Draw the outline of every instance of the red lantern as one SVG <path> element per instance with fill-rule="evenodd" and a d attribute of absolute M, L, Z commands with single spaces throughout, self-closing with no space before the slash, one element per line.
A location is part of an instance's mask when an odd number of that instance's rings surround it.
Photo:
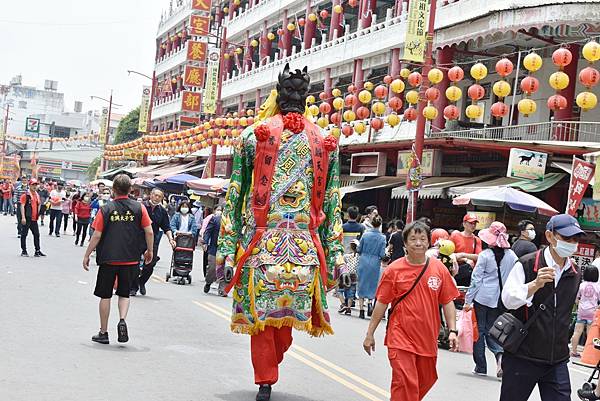
<path fill-rule="evenodd" d="M 568 104 L 567 100 L 564 96 L 556 94 L 554 95 L 553 95 L 548 98 L 547 105 L 550 110 L 555 111 L 561 110 L 567 108 Z"/>
<path fill-rule="evenodd" d="M 344 125 L 342 129 L 342 134 L 346 137 L 348 137 L 352 135 L 354 130 L 353 131 L 353 127 L 349 125 Z"/>
<path fill-rule="evenodd" d="M 247 120 L 247 124 L 250 125 L 254 124 L 254 118 L 252 117 L 248 117 Z"/>
<path fill-rule="evenodd" d="M 321 100 L 325 100 L 327 98 L 327 94 L 325 92 L 321 92 L 319 93 L 319 97 Z"/>
<path fill-rule="evenodd" d="M 319 13 L 322 19 L 327 19 L 329 15 L 328 11 L 324 9 L 325 10 L 323 10 Z"/>
<path fill-rule="evenodd" d="M 393 80 L 392 76 L 388 75 L 386 75 L 383 80 L 384 83 L 388 85 L 393 81 Z"/>
<path fill-rule="evenodd" d="M 384 124 L 383 120 L 379 118 L 375 118 L 371 120 L 370 124 L 373 129 L 377 131 L 381 130 L 383 128 Z"/>
<path fill-rule="evenodd" d="M 444 108 L 444 112 L 443 113 L 446 119 L 450 120 L 454 120 L 458 119 L 460 113 L 458 107 L 454 105 L 449 105 Z"/>
<path fill-rule="evenodd" d="M 496 71 L 500 76 L 505 77 L 511 74 L 513 70 L 514 67 L 512 62 L 507 58 L 503 58 L 497 62 L 495 67 Z"/>
<path fill-rule="evenodd" d="M 397 112 L 398 111 L 401 109 L 403 104 L 401 99 L 398 97 L 394 97 L 389 100 L 388 105 L 391 109 Z"/>
<path fill-rule="evenodd" d="M 349 0 L 348 3 L 352 8 L 353 6 L 353 8 L 357 6 L 358 2 L 358 0 Z"/>
<path fill-rule="evenodd" d="M 412 72 L 408 77 L 408 82 L 411 86 L 416 87 L 422 84 L 423 79 L 422 75 L 418 72 Z"/>
<path fill-rule="evenodd" d="M 331 122 L 335 125 L 339 125 L 341 123 L 341 119 L 342 117 L 341 112 L 335 112 L 337 113 L 333 113 L 330 118 Z"/>
<path fill-rule="evenodd" d="M 374 89 L 374 93 L 377 98 L 382 99 L 386 98 L 388 93 L 388 88 L 383 85 L 379 85 Z"/>
<path fill-rule="evenodd" d="M 350 94 L 345 97 L 345 107 L 350 108 L 351 108 L 357 104 L 358 100 L 356 96 L 351 94 Z"/>
<path fill-rule="evenodd" d="M 509 111 L 509 107 L 504 103 L 502 102 L 495 102 L 491 107 L 491 113 L 494 117 L 499 118 L 503 117 L 507 115 Z"/>
<path fill-rule="evenodd" d="M 348 86 L 348 92 L 351 93 L 355 93 L 357 90 L 356 86 L 352 84 Z"/>
<path fill-rule="evenodd" d="M 323 114 L 329 114 L 331 111 L 331 106 L 329 103 L 325 102 L 324 102 L 319 105 L 319 111 Z"/>
<path fill-rule="evenodd" d="M 356 112 L 358 119 L 365 119 L 369 117 L 370 115 L 370 111 L 367 107 L 361 106 L 356 111 Z"/>
<path fill-rule="evenodd" d="M 468 95 L 472 100 L 476 101 L 482 99 L 485 94 L 485 90 L 481 85 L 477 84 L 472 84 L 468 89 Z"/>
<path fill-rule="evenodd" d="M 523 92 L 527 94 L 530 94 L 536 92 L 539 88 L 539 82 L 536 77 L 531 76 L 527 76 L 522 80 L 520 85 Z"/>
<path fill-rule="evenodd" d="M 562 69 L 564 67 L 571 63 L 573 57 L 571 51 L 566 48 L 560 48 L 556 50 L 555 50 L 552 55 L 552 60 L 555 65 Z"/>
<path fill-rule="evenodd" d="M 458 66 L 457 66 L 450 68 L 448 71 L 448 79 L 453 82 L 457 82 L 461 81 L 464 77 L 464 72 L 462 68 Z"/>
<path fill-rule="evenodd" d="M 585 87 L 590 88 L 598 84 L 600 80 L 600 73 L 595 68 L 591 67 L 583 68 L 579 74 L 579 80 Z"/>
<path fill-rule="evenodd" d="M 440 96 L 440 90 L 435 87 L 429 87 L 425 92 L 425 96 L 428 101 L 433 102 L 437 100 Z"/>
<path fill-rule="evenodd" d="M 417 110 L 413 107 L 408 107 L 404 112 L 404 119 L 408 121 L 413 121 L 417 119 L 417 114 L 418 116 Z"/>
<path fill-rule="evenodd" d="M 298 24 L 300 27 L 304 27 L 306 22 L 305 19 L 306 18 L 299 18 L 298 20 Z"/>
<path fill-rule="evenodd" d="M 279 36 L 282 36 L 284 32 L 282 28 L 278 28 L 277 31 L 276 31 Z"/>

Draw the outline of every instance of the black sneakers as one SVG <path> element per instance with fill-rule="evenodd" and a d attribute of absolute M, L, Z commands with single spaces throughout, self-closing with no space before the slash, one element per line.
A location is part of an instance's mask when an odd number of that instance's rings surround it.
<path fill-rule="evenodd" d="M 103 333 L 100 330 L 99 332 L 96 336 L 95 334 L 92 338 L 92 341 L 103 344 L 109 344 L 109 339 L 108 334 L 107 332 Z"/>
<path fill-rule="evenodd" d="M 139 286 L 139 290 L 140 294 L 145 296 L 146 295 L 146 291 L 145 284 L 140 282 Z"/>
<path fill-rule="evenodd" d="M 270 400 L 271 390 L 271 385 L 260 385 L 258 393 L 256 397 L 256 401 L 268 401 Z"/>
<path fill-rule="evenodd" d="M 23 252 L 22 250 L 21 256 L 23 257 L 27 257 L 29 256 L 28 252 L 24 250 Z"/>
<path fill-rule="evenodd" d="M 47 255 L 38 250 L 38 252 L 37 250 L 34 254 L 34 257 L 43 257 L 47 256 Z"/>
<path fill-rule="evenodd" d="M 211 286 L 209 283 L 206 283 L 204 286 L 204 293 L 209 293 Z"/>
<path fill-rule="evenodd" d="M 118 324 L 117 327 L 118 338 L 118 342 L 123 343 L 128 342 L 129 338 L 128 337 L 128 331 L 126 323 L 124 319 L 121 319 Z"/>

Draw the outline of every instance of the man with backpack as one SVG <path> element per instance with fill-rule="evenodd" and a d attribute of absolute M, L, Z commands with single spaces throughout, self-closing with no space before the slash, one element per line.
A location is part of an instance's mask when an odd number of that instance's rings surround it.
<path fill-rule="evenodd" d="M 29 190 L 21 195 L 20 202 L 21 228 L 21 239 L 20 237 L 22 251 L 21 256 L 28 257 L 26 241 L 28 233 L 30 230 L 33 236 L 35 251 L 34 256 L 36 257 L 47 256 L 40 251 L 40 238 L 38 222 L 40 211 L 41 200 L 37 191 L 38 187 L 38 183 L 37 179 L 31 179 L 29 182 Z"/>

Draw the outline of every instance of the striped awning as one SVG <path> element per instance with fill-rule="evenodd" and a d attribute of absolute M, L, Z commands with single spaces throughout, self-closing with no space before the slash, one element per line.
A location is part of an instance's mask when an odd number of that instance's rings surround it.
<path fill-rule="evenodd" d="M 418 195 L 420 199 L 435 199 L 448 197 L 447 192 L 448 188 L 455 186 L 468 184 L 491 178 L 488 174 L 483 176 L 467 177 L 449 177 L 445 176 L 435 177 L 429 177 L 424 179 Z M 405 185 L 392 189 L 392 199 L 408 199 L 410 192 Z"/>

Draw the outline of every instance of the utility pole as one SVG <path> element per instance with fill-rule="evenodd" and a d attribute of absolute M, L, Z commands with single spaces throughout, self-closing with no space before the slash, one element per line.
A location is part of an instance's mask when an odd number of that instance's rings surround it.
<path fill-rule="evenodd" d="M 53 142 L 55 130 L 55 121 L 53 121 L 50 126 L 49 132 L 50 144 L 50 149 L 52 152 L 53 148 Z"/>
<path fill-rule="evenodd" d="M 9 116 L 10 104 L 11 103 L 5 102 L 6 106 L 6 111 L 3 124 L 3 130 L 2 153 L 6 155 L 6 143 L 7 129 Z"/>
<path fill-rule="evenodd" d="M 435 25 L 436 4 L 438 0 L 431 0 L 430 3 L 427 42 L 425 53 L 425 62 L 422 69 L 423 83 L 422 87 L 426 87 L 429 82 L 427 76 L 432 67 L 433 61 L 433 41 Z M 426 121 L 423 115 L 423 110 L 427 104 L 427 100 L 421 97 L 420 98 L 417 111 L 417 118 L 415 138 L 415 152 L 420 164 L 422 159 L 424 143 Z M 409 207 L 407 213 L 406 222 L 409 223 L 416 219 L 416 214 L 419 191 L 415 189 L 410 195 Z"/>

